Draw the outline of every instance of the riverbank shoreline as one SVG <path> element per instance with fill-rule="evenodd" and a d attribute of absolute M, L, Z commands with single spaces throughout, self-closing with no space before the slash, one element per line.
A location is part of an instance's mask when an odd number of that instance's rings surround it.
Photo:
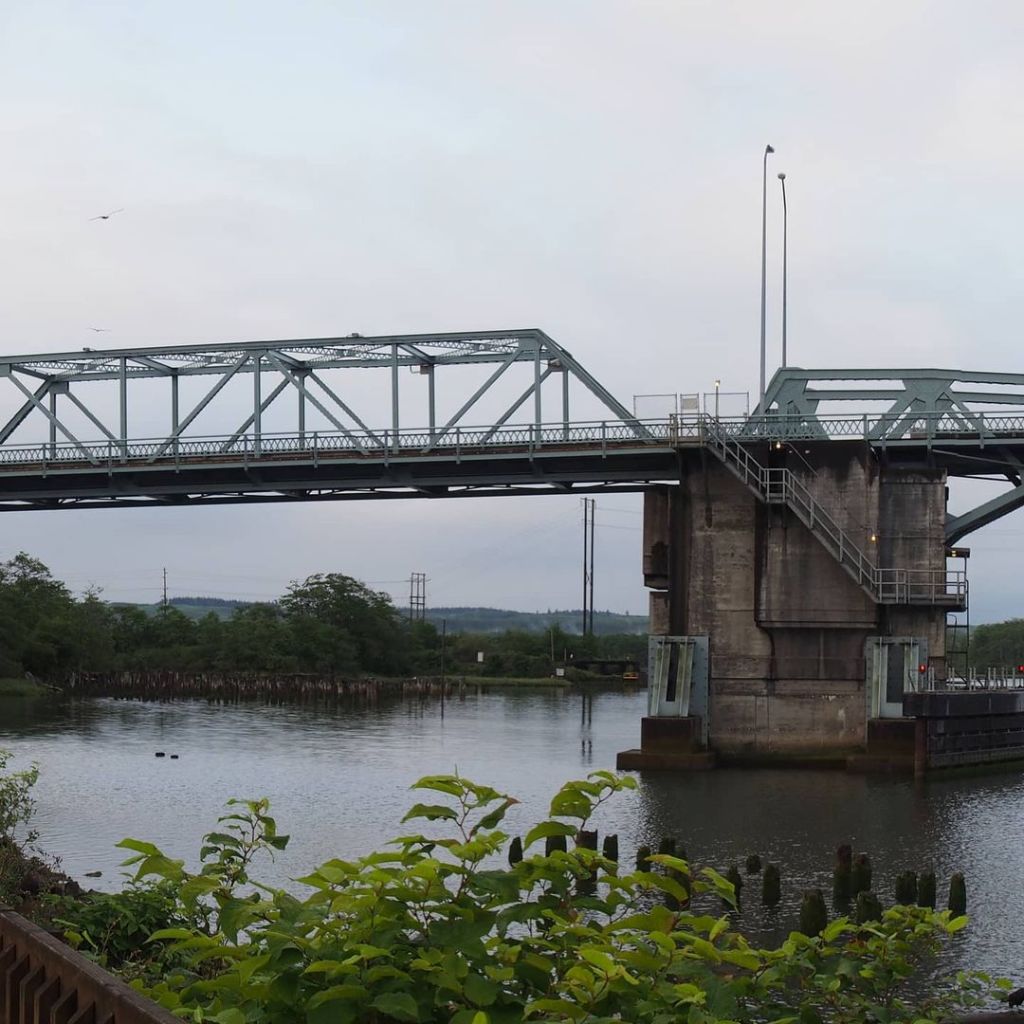
<path fill-rule="evenodd" d="M 0 678 L 0 697 L 41 697 L 59 691 L 59 688 L 46 686 L 27 679 L 5 678 Z"/>
<path fill-rule="evenodd" d="M 66 896 L 81 897 L 85 890 L 78 881 L 60 869 L 59 860 L 47 858 L 39 853 L 26 850 L 11 840 L 0 838 L 0 904 L 45 928 L 50 928 L 56 909 L 52 897 Z"/>

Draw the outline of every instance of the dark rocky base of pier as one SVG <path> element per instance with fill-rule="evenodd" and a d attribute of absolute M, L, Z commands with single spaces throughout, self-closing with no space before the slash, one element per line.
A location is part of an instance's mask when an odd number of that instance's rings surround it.
<path fill-rule="evenodd" d="M 701 742 L 701 720 L 697 717 L 642 719 L 641 748 L 619 752 L 616 766 L 623 770 L 701 770 L 717 766 L 838 768 L 854 772 L 912 774 L 920 777 L 962 770 L 1000 770 L 1024 768 L 1024 691 L 938 691 L 906 694 L 903 704 L 904 717 L 869 719 L 866 723 L 864 745 L 856 750 L 809 746 L 799 749 L 784 749 L 770 746 L 721 749 Z"/>

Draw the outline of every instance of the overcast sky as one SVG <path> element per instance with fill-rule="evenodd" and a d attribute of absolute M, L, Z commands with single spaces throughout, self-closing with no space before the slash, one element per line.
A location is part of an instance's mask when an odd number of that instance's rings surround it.
<path fill-rule="evenodd" d="M 543 327 L 625 402 L 650 391 L 757 390 L 761 152 L 771 142 L 769 367 L 778 362 L 781 205 L 774 173 L 786 170 L 790 204 L 789 361 L 802 366 L 947 366 L 1020 372 L 1022 182 L 1024 164 L 1024 6 L 1015 2 L 708 3 L 571 0 L 271 3 L 3 0 L 0 16 L 0 351 L 35 352 L 103 343 L 113 347 L 331 335 Z M 94 582 L 112 599 L 156 600 L 165 565 L 172 593 L 269 598 L 313 571 L 345 571 L 406 599 L 409 571 L 428 572 L 430 604 L 489 604 L 526 609 L 579 606 L 579 499 L 541 498 L 14 514 L 0 519 L 0 556 L 28 549 L 78 590 Z M 971 538 L 974 620 L 1024 615 L 1024 517 L 1019 512 Z M 643 611 L 638 497 L 598 498 L 597 606 Z M 108 222 L 87 219 L 123 206 Z"/>

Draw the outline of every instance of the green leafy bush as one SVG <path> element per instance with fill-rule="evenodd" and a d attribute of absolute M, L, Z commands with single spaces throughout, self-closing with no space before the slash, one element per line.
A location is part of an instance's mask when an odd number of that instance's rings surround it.
<path fill-rule="evenodd" d="M 778 950 L 759 950 L 731 928 L 729 916 L 699 912 L 698 904 L 734 904 L 733 886 L 712 869 L 693 872 L 686 861 L 664 853 L 649 857 L 650 869 L 620 875 L 618 864 L 581 845 L 540 854 L 549 838 L 575 839 L 601 803 L 636 782 L 605 771 L 565 785 L 551 802 L 550 817 L 525 834 L 523 860 L 508 864 L 509 837 L 499 827 L 515 799 L 454 775 L 430 776 L 414 785 L 440 802 L 416 803 L 404 820 L 428 822 L 431 834 L 411 833 L 391 842 L 388 849 L 354 860 L 332 859 L 301 880 L 310 892 L 304 898 L 251 881 L 253 858 L 286 846 L 264 801 L 238 802 L 203 844 L 201 870 L 193 874 L 151 844 L 125 839 L 138 882 L 158 878 L 176 894 L 175 915 L 184 923 L 158 931 L 153 940 L 181 962 L 155 984 L 143 977 L 134 983 L 165 1006 L 195 1021 L 333 1024 L 451 1021 L 455 1024 L 510 1024 L 524 1021 L 714 1023 L 729 1021 L 918 1022 L 943 1019 L 952 1009 L 977 1004 L 988 984 L 984 976 L 960 975 L 923 1002 L 907 999 L 907 983 L 947 937 L 967 921 L 909 905 L 886 911 L 881 920 L 858 925 L 841 918 L 813 938 L 794 932 Z"/>
<path fill-rule="evenodd" d="M 7 771 L 11 756 L 9 751 L 0 749 L 0 840 L 24 848 L 35 843 L 39 833 L 29 827 L 35 808 L 32 790 L 38 780 L 39 770 L 36 764 L 19 771 Z"/>
<path fill-rule="evenodd" d="M 145 884 L 130 883 L 119 893 L 93 892 L 75 896 L 66 895 L 52 898 L 55 925 L 63 928 L 66 940 L 75 948 L 101 965 L 129 978 L 138 977 L 155 984 L 162 979 L 170 968 L 182 962 L 182 958 L 162 945 L 149 942 L 150 936 L 158 930 L 189 925 L 189 921 L 181 915 L 175 886 L 168 881 Z"/>

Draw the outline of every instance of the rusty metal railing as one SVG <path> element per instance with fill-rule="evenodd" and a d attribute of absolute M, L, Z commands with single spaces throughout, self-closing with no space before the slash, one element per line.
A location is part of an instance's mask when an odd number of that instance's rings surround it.
<path fill-rule="evenodd" d="M 12 911 L 0 908 L 0 1024 L 181 1024 L 178 1019 L 39 927 Z"/>

